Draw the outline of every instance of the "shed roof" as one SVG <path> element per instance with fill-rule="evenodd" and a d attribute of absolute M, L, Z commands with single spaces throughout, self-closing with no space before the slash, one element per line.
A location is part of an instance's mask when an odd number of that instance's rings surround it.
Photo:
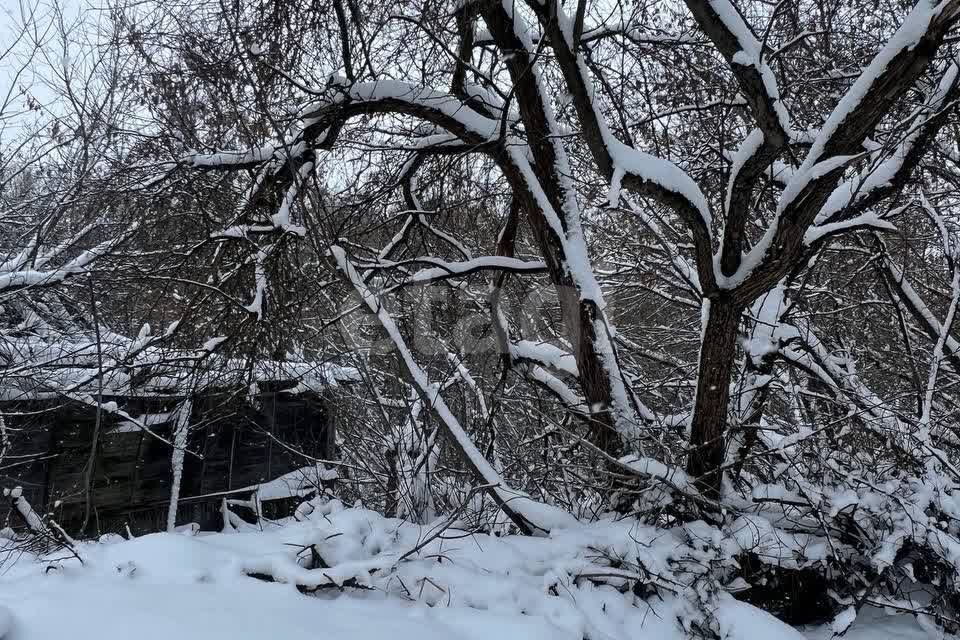
<path fill-rule="evenodd" d="M 210 343 L 197 350 L 175 349 L 161 346 L 155 338 L 144 336 L 132 339 L 107 332 L 101 334 L 99 342 L 94 336 L 82 335 L 54 341 L 35 335 L 12 335 L 0 331 L 0 400 L 20 400 L 59 396 L 175 396 L 219 389 L 234 389 L 269 383 L 291 393 L 314 391 L 358 381 L 359 375 L 355 368 L 327 361 L 291 360 L 284 361 L 227 357 L 212 351 L 217 346 Z"/>

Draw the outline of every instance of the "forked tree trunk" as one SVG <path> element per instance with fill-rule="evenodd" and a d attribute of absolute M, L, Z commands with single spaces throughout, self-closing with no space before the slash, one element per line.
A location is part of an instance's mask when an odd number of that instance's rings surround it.
<path fill-rule="evenodd" d="M 696 487 L 706 498 L 719 499 L 725 450 L 726 432 L 731 379 L 734 365 L 735 351 L 741 307 L 728 299 L 718 298 L 704 303 L 709 304 L 699 357 L 697 389 L 691 428 L 690 451 L 686 471 L 695 481 Z"/>
<path fill-rule="evenodd" d="M 610 379 L 619 372 L 610 371 L 604 362 L 604 341 L 597 335 L 595 323 L 601 312 L 594 301 L 587 300 L 574 280 L 564 243 L 546 217 L 542 202 L 532 191 L 533 186 L 525 175 L 507 166 L 506 170 L 539 246 L 562 309 L 567 336 L 572 346 L 579 371 L 581 389 L 590 408 L 590 424 L 587 435 L 588 441 L 609 456 L 620 458 L 624 452 L 624 444 L 616 428 L 613 385 L 619 382 Z M 565 163 L 563 146 L 557 142 L 552 117 L 534 73 L 535 60 L 526 52 L 524 44 L 517 35 L 514 19 L 500 5 L 490 4 L 482 9 L 483 18 L 495 40 L 505 49 L 512 52 L 506 63 L 514 82 L 514 97 L 529 138 L 538 182 L 566 233 L 571 222 L 565 215 L 579 216 L 580 212 L 564 211 L 569 205 L 563 186 L 567 177 L 560 173 Z"/>

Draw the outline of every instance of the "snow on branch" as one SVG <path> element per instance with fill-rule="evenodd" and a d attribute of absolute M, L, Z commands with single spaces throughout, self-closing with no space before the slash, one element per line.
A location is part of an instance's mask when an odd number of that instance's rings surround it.
<path fill-rule="evenodd" d="M 892 92 L 890 84 L 903 85 L 900 66 L 922 56 L 918 46 L 924 39 L 937 41 L 943 36 L 946 26 L 960 8 L 960 2 L 953 0 L 934 2 L 930 0 L 919 0 L 893 36 L 889 39 L 842 97 L 821 128 L 803 162 L 782 193 L 777 208 L 779 214 L 789 208 L 809 185 L 845 163 L 836 163 L 837 156 L 849 155 L 869 132 L 877 118 L 885 113 L 887 105 L 902 92 Z M 878 92 L 887 92 L 882 98 Z"/>
<path fill-rule="evenodd" d="M 480 481 L 487 485 L 492 496 L 503 511 L 522 530 L 529 532 L 536 530 L 548 531 L 570 525 L 576 521 L 571 515 L 556 508 L 533 501 L 530 497 L 509 487 L 493 468 L 469 437 L 445 402 L 435 384 L 431 383 L 426 373 L 416 361 L 389 312 L 385 309 L 377 296 L 363 281 L 341 247 L 332 245 L 330 252 L 341 271 L 360 296 L 369 309 L 374 313 L 398 350 L 404 367 L 428 405 L 437 415 L 453 441 Z"/>
<path fill-rule="evenodd" d="M 856 212 L 862 203 L 869 203 L 875 195 L 892 186 L 908 166 L 909 161 L 913 158 L 915 149 L 922 151 L 922 141 L 929 125 L 942 114 L 957 84 L 960 67 L 952 62 L 943 73 L 939 84 L 928 96 L 924 104 L 916 109 L 907 120 L 909 130 L 903 139 L 886 155 L 876 151 L 868 166 L 851 178 L 843 181 L 834 189 L 826 203 L 822 206 L 814 221 L 814 225 L 824 225 L 834 222 L 849 210 Z M 825 235 L 813 227 L 806 232 L 815 236 Z"/>
<path fill-rule="evenodd" d="M 540 273 L 546 271 L 546 264 L 542 261 L 529 261 L 498 256 L 484 256 L 460 262 L 448 262 L 434 257 L 421 257 L 400 261 L 381 260 L 367 263 L 358 263 L 358 268 L 369 270 L 389 269 L 416 263 L 422 263 L 431 264 L 435 266 L 417 271 L 405 278 L 400 285 L 417 284 L 424 284 L 448 278 L 464 277 L 480 271 L 493 270 L 514 273 Z"/>
<path fill-rule="evenodd" d="M 0 292 L 31 287 L 43 287 L 56 285 L 67 279 L 88 273 L 91 265 L 97 260 L 108 254 L 120 244 L 129 239 L 139 227 L 139 223 L 133 223 L 116 236 L 99 243 L 92 248 L 80 251 L 77 255 L 57 267 L 44 268 L 57 256 L 63 253 L 72 243 L 58 245 L 49 251 L 39 253 L 31 265 L 31 258 L 36 254 L 36 244 L 32 242 L 15 257 L 5 261 L 0 267 Z M 86 227 L 76 237 L 81 238 L 92 227 Z"/>
<path fill-rule="evenodd" d="M 798 137 L 793 131 L 788 111 L 780 96 L 779 88 L 772 70 L 765 60 L 763 47 L 735 5 L 729 0 L 686 0 L 686 4 L 703 30 L 711 39 L 729 64 L 738 80 L 747 102 L 763 134 L 762 140 L 773 148 L 778 148 Z"/>
<path fill-rule="evenodd" d="M 575 357 L 556 346 L 548 343 L 525 340 L 510 344 L 510 355 L 511 359 L 526 360 L 538 363 L 556 371 L 575 377 L 579 376 Z"/>

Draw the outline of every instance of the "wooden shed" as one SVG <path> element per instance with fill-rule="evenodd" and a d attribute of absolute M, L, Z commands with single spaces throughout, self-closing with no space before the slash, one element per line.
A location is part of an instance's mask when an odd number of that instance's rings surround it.
<path fill-rule="evenodd" d="M 335 393 L 294 393 L 272 390 L 250 396 L 233 393 L 205 393 L 189 398 L 171 395 L 146 397 L 104 396 L 103 403 L 114 411 L 104 412 L 95 406 L 59 398 L 1 401 L 0 406 L 12 453 L 2 477 L 4 486 L 22 486 L 24 497 L 39 511 L 47 512 L 68 531 L 79 531 L 86 520 L 85 533 L 123 532 L 127 526 L 135 533 L 162 530 L 166 525 L 173 479 L 174 439 L 178 413 L 189 407 L 189 422 L 178 493 L 177 524 L 196 523 L 206 530 L 222 525 L 221 506 L 225 497 L 236 497 L 280 476 L 291 477 L 291 494 L 330 478 L 322 461 L 335 459 Z M 294 476 L 297 470 L 304 470 L 299 482 Z M 84 473 L 89 464 L 93 474 Z"/>
<path fill-rule="evenodd" d="M 69 533 L 141 532 L 162 530 L 167 524 L 175 468 L 182 469 L 177 486 L 176 524 L 195 522 L 207 529 L 221 527 L 223 497 L 240 498 L 265 483 L 284 476 L 297 485 L 318 484 L 331 476 L 323 461 L 336 460 L 335 438 L 338 395 L 357 378 L 357 370 L 322 359 L 290 358 L 280 361 L 219 355 L 220 338 L 193 350 L 170 348 L 146 327 L 136 339 L 68 323 L 55 333 L 47 321 L 25 330 L 25 321 L 15 326 L 6 326 L 0 321 L 0 488 L 22 487 L 22 495 L 37 512 L 48 514 Z M 0 518 L 12 522 L 5 506 L 0 503 Z M 272 498 L 284 495 L 271 484 Z"/>
<path fill-rule="evenodd" d="M 220 335 L 195 346 L 175 336 L 176 322 L 156 333 L 145 323 L 135 337 L 119 334 L 87 317 L 71 300 L 50 289 L 6 300 L 0 307 L 0 489 L 15 489 L 38 513 L 48 514 L 69 533 L 140 532 L 163 530 L 167 525 L 172 489 L 177 475 L 175 524 L 197 523 L 206 529 L 221 527 L 223 498 L 244 498 L 267 482 L 273 499 L 332 478 L 323 461 L 336 460 L 335 441 L 337 406 L 345 385 L 357 381 L 357 371 L 312 351 L 266 356 L 251 345 L 242 353 L 230 351 L 228 339 Z M 0 528 L 17 523 L 0 500 Z M 274 481 L 279 478 L 296 486 L 288 493 Z"/>

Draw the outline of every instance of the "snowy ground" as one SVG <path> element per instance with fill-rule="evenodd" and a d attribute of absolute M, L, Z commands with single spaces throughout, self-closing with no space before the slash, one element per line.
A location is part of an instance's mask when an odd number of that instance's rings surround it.
<path fill-rule="evenodd" d="M 648 605 L 609 586 L 571 577 L 597 571 L 597 563 L 584 549 L 611 548 L 603 536 L 626 536 L 614 527 L 591 527 L 546 539 L 476 536 L 400 523 L 360 509 L 346 509 L 282 527 L 211 534 L 154 534 L 127 541 L 117 537 L 79 547 L 84 564 L 64 555 L 60 561 L 28 557 L 6 558 L 0 580 L 0 639 L 5 640 L 45 640 L 64 637 L 74 640 L 162 640 L 196 638 L 207 640 L 294 640 L 323 637 L 363 640 L 449 640 L 566 640 L 679 640 L 688 636 L 676 622 L 683 599 L 667 596 Z M 722 635 L 731 640 L 802 640 L 802 635 L 761 611 L 723 595 L 717 615 Z M 849 640 L 912 640 L 927 637 L 911 619 L 869 612 L 846 633 Z M 332 569 L 305 569 L 296 557 L 304 545 L 314 543 Z M 672 542 L 644 540 L 651 564 Z M 807 638 L 819 640 L 831 637 L 827 629 L 806 630 Z M 310 596 L 297 590 L 293 583 L 323 586 Z M 272 574 L 281 582 L 268 582 L 247 576 L 251 573 Z M 636 528 L 632 534 L 639 540 L 648 532 Z M 330 589 L 330 582 L 355 586 Z"/>

